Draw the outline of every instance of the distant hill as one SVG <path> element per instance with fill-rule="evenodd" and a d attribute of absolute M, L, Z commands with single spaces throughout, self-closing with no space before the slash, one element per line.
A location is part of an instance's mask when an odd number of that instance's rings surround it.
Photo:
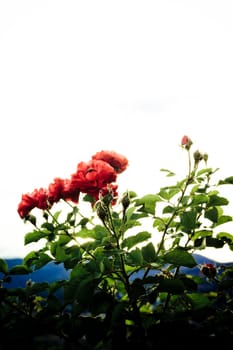
<path fill-rule="evenodd" d="M 46 282 L 51 283 L 60 280 L 69 279 L 69 272 L 64 268 L 63 264 L 56 264 L 53 262 L 49 262 L 48 264 L 41 268 L 31 273 L 23 275 L 14 275 L 9 283 L 3 283 L 3 286 L 7 288 L 24 288 L 27 281 L 31 280 L 34 282 Z M 215 287 L 212 283 L 207 281 L 205 277 L 201 274 L 199 266 L 192 268 L 181 267 L 181 272 L 192 275 L 197 275 L 203 278 L 203 284 L 199 286 L 199 290 L 203 292 L 211 290 Z M 207 263 L 211 263 L 215 265 L 220 269 L 222 265 L 228 266 L 233 264 L 233 263 L 220 263 L 200 255 L 194 253 L 194 257 L 197 263 L 200 265 Z M 9 269 L 17 265 L 21 265 L 23 260 L 24 259 L 18 258 L 5 259 L 8 265 Z M 134 275 L 134 278 L 141 276 L 140 271 Z M 0 280 L 3 276 L 0 272 Z"/>

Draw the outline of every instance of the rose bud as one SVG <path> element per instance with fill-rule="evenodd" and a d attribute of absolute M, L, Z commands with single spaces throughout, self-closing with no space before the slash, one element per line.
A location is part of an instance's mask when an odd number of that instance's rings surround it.
<path fill-rule="evenodd" d="M 189 150 L 193 142 L 192 141 L 187 135 L 184 135 L 182 138 L 181 142 L 181 146 L 188 150 Z"/>

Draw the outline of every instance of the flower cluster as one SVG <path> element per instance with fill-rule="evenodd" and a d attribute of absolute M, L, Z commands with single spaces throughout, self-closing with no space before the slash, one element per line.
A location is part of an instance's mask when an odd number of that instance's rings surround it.
<path fill-rule="evenodd" d="M 116 204 L 117 190 L 117 184 L 113 183 L 117 180 L 117 175 L 123 172 L 128 167 L 128 161 L 126 157 L 113 151 L 107 151 L 103 150 L 93 155 L 90 161 L 78 163 L 76 172 L 72 174 L 69 179 L 64 179 L 56 177 L 53 182 L 49 184 L 48 188 L 44 188 L 36 189 L 30 193 L 23 194 L 17 210 L 21 218 L 27 218 L 32 209 L 36 208 L 44 210 L 49 209 L 56 203 L 62 199 L 66 201 L 71 201 L 78 204 L 80 192 L 93 197 L 93 203 L 99 200 L 100 196 L 103 196 L 109 193 L 112 195 L 112 205 Z"/>
<path fill-rule="evenodd" d="M 26 339 L 25 348 L 94 349 L 140 348 L 145 349 L 175 347 L 183 348 L 184 340 L 195 340 L 195 347 L 199 346 L 199 340 L 207 344 L 212 342 L 227 345 L 227 349 L 232 349 L 233 326 L 233 264 L 220 264 L 216 261 L 199 256 L 198 252 L 207 248 L 222 248 L 226 246 L 233 251 L 233 234 L 219 229 L 220 225 L 233 222 L 233 216 L 225 214 L 224 207 L 230 202 L 219 192 L 223 185 L 233 185 L 233 175 L 217 182 L 211 177 L 218 170 L 207 166 L 208 155 L 197 150 L 190 137 L 185 134 L 179 141 L 182 153 L 187 159 L 187 170 L 183 177 L 171 185 L 160 188 L 158 192 L 139 196 L 131 189 L 118 196 L 117 177 L 128 167 L 128 159 L 113 151 L 99 151 L 86 162 L 79 162 L 74 172 L 66 180 L 56 176 L 48 187 L 36 189 L 31 193 L 23 194 L 18 207 L 18 214 L 31 228 L 24 238 L 24 245 L 40 242 L 38 249 L 34 247 L 22 260 L 22 264 L 11 267 L 0 258 L 0 311 L 1 327 L 0 348 L 14 348 L 22 339 Z M 15 275 L 21 275 L 32 278 L 27 281 L 24 288 L 14 288 L 8 292 L 6 288 Z M 51 263 L 45 276 L 46 280 L 38 282 L 34 273 Z M 39 219 L 31 212 L 34 207 L 40 209 Z M 177 176 L 168 169 L 160 169 L 167 172 L 167 176 Z M 87 204 L 82 208 L 82 200 Z M 21 325 L 30 325 L 29 329 Z"/>

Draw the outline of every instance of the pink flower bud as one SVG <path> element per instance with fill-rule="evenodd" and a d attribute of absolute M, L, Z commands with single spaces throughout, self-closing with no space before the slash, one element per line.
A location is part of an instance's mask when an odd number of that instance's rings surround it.
<path fill-rule="evenodd" d="M 184 135 L 182 138 L 181 142 L 181 146 L 188 150 L 189 150 L 193 142 L 192 141 L 187 135 Z"/>

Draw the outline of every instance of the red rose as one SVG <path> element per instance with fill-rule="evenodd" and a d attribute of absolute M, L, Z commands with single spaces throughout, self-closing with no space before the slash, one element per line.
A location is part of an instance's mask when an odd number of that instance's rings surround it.
<path fill-rule="evenodd" d="M 91 194 L 91 193 L 99 190 L 109 183 L 115 182 L 117 176 L 115 171 L 112 166 L 105 162 L 101 160 L 92 160 L 87 163 L 83 162 L 79 162 L 76 173 L 72 174 L 71 179 L 70 189 L 80 189 L 80 192 Z"/>
<path fill-rule="evenodd" d="M 47 190 L 40 188 L 41 189 L 36 189 L 31 193 L 23 194 L 22 197 L 21 201 L 18 206 L 17 210 L 21 218 L 25 218 L 30 212 L 33 209 L 37 207 L 37 208 L 42 209 L 44 210 L 49 208 Z"/>
<path fill-rule="evenodd" d="M 92 159 L 97 160 L 102 160 L 106 162 L 111 165 L 118 174 L 123 172 L 126 168 L 128 165 L 128 161 L 126 157 L 113 151 L 106 151 L 102 150 L 101 152 L 97 152 L 93 157 L 92 155 Z"/>
<path fill-rule="evenodd" d="M 60 199 L 69 200 L 75 203 L 78 203 L 79 195 L 80 193 L 79 188 L 72 188 L 70 187 L 71 181 L 67 179 L 55 178 L 53 183 L 50 184 L 48 190 L 48 199 L 51 204 L 52 204 L 59 201 Z"/>

